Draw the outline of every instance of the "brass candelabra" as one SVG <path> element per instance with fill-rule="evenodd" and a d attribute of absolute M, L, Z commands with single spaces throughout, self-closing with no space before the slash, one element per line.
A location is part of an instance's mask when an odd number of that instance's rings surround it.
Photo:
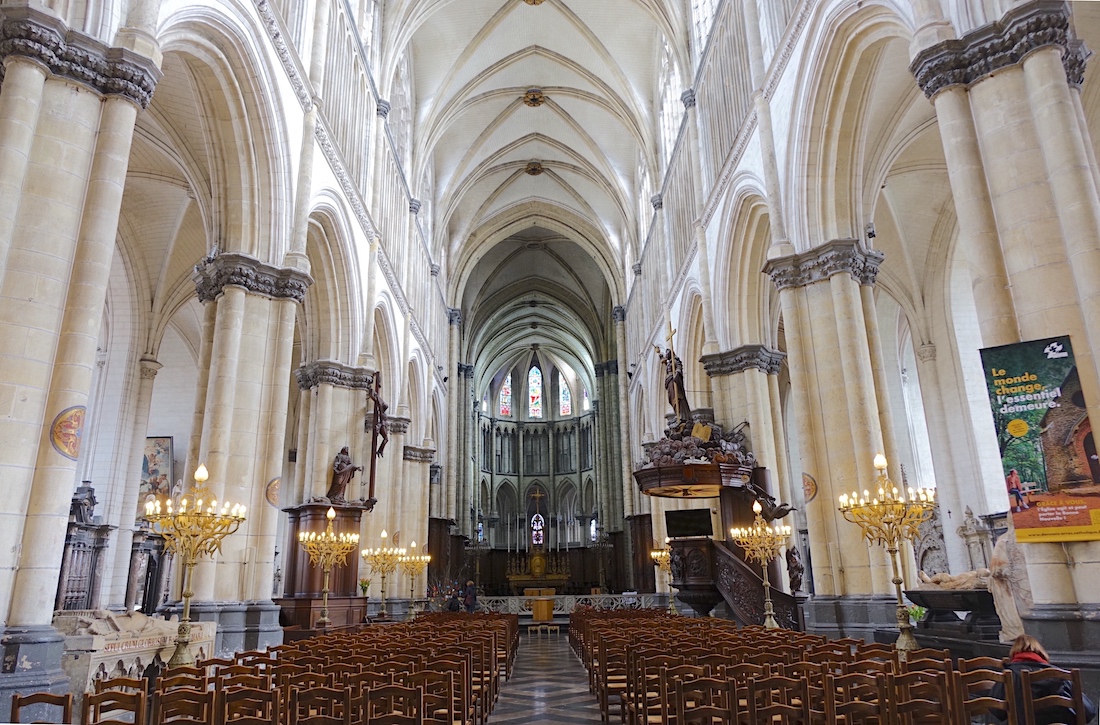
<path fill-rule="evenodd" d="M 786 543 L 791 534 L 790 526 L 777 524 L 769 525 L 762 517 L 762 507 L 759 501 L 753 503 L 754 521 L 750 527 L 739 527 L 731 528 L 730 533 L 734 541 L 744 549 L 747 558 L 760 563 L 762 567 L 764 594 L 765 628 L 772 629 L 780 628 L 774 616 L 774 609 L 770 594 L 770 586 L 768 569 L 770 561 L 775 558 Z"/>
<path fill-rule="evenodd" d="M 401 558 L 407 554 L 405 549 L 385 546 L 388 535 L 384 529 L 381 533 L 382 546 L 374 549 L 369 548 L 362 550 L 361 554 L 364 560 L 370 567 L 373 573 L 379 574 L 381 578 L 381 599 L 379 616 L 387 617 L 386 602 L 386 577 L 395 571 Z"/>
<path fill-rule="evenodd" d="M 410 616 L 416 613 L 415 583 L 417 578 L 425 569 L 431 560 L 431 554 L 415 555 L 416 541 L 411 541 L 409 549 L 411 553 L 400 558 L 399 562 L 407 575 L 408 573 L 410 580 Z"/>
<path fill-rule="evenodd" d="M 673 615 L 678 614 L 674 604 L 674 596 L 671 585 L 671 556 L 670 539 L 666 537 L 664 546 L 651 549 L 650 554 L 651 558 L 660 571 L 664 572 L 669 578 L 669 602 L 668 613 Z"/>
<path fill-rule="evenodd" d="M 896 614 L 899 636 L 896 645 L 900 658 L 905 659 L 908 653 L 918 647 L 909 619 L 909 613 L 903 601 L 901 572 L 898 559 L 898 549 L 904 540 L 914 540 L 920 538 L 919 525 L 931 517 L 935 506 L 934 489 L 900 491 L 887 476 L 887 460 L 881 453 L 874 458 L 874 466 L 877 470 L 877 496 L 873 496 L 866 489 L 861 496 L 854 492 L 839 496 L 839 509 L 845 519 L 860 526 L 864 537 L 869 542 L 883 545 L 891 556 L 896 599 Z"/>
<path fill-rule="evenodd" d="M 330 574 L 334 566 L 345 566 L 347 554 L 357 548 L 359 537 L 358 533 L 335 533 L 334 528 L 335 510 L 331 506 L 326 514 L 327 526 L 325 532 L 299 532 L 299 542 L 309 555 L 311 565 L 322 568 L 323 572 L 322 604 L 321 615 L 316 624 L 322 628 L 332 624 L 328 614 L 328 601 Z"/>
<path fill-rule="evenodd" d="M 195 484 L 190 493 L 182 493 L 174 497 L 146 501 L 144 517 L 155 531 L 164 537 L 166 550 L 179 555 L 184 565 L 183 592 L 183 607 L 173 654 L 168 663 L 169 667 L 193 665 L 195 661 L 189 647 L 191 638 L 190 606 L 193 595 L 192 586 L 193 569 L 201 556 L 212 557 L 220 551 L 222 539 L 236 531 L 245 519 L 246 508 L 242 505 L 222 502 L 220 509 L 217 499 L 205 485 L 209 476 L 205 466 L 200 464 L 194 475 Z"/>

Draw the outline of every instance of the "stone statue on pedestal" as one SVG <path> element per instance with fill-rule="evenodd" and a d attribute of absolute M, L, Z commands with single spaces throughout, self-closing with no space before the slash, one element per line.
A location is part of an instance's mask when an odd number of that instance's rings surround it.
<path fill-rule="evenodd" d="M 991 574 L 989 587 L 994 599 L 996 610 L 1001 622 L 1000 642 L 1005 643 L 1011 642 L 1018 636 L 1025 633 L 1020 613 L 1030 610 L 1033 604 L 1032 594 L 1024 556 L 1016 542 L 1015 531 L 1009 515 L 1009 527 L 1007 532 L 999 537 L 993 551 L 990 566 Z"/>
<path fill-rule="evenodd" d="M 362 466 L 354 466 L 351 460 L 348 447 L 344 446 L 336 456 L 333 463 L 333 473 L 331 485 L 325 497 L 332 503 L 345 503 L 344 493 L 356 471 L 362 471 Z"/>

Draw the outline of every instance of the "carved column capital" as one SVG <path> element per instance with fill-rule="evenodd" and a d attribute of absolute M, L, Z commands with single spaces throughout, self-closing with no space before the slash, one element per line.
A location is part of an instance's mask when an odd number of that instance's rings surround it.
<path fill-rule="evenodd" d="M 461 325 L 462 321 L 462 312 L 460 308 L 447 308 L 448 322 L 451 325 Z"/>
<path fill-rule="evenodd" d="M 296 370 L 295 375 L 300 389 L 307 390 L 323 384 L 327 384 L 346 389 L 369 390 L 373 388 L 374 380 L 374 371 L 362 367 L 350 366 L 334 360 L 321 360 L 306 364 Z"/>
<path fill-rule="evenodd" d="M 391 105 L 387 100 L 378 99 L 376 102 L 376 114 L 384 119 L 388 117 L 388 114 L 391 109 Z"/>
<path fill-rule="evenodd" d="M 931 343 L 925 343 L 916 348 L 916 353 L 919 360 L 923 362 L 931 362 L 936 360 L 936 354 L 937 352 L 935 344 Z"/>
<path fill-rule="evenodd" d="M 778 290 L 806 286 L 827 279 L 836 273 L 847 273 L 862 285 L 873 285 L 885 256 L 881 251 L 861 249 L 858 240 L 849 239 L 831 241 L 807 251 L 770 260 L 762 270 L 771 277 Z"/>
<path fill-rule="evenodd" d="M 406 445 L 403 448 L 403 460 L 408 461 L 424 463 L 432 463 L 435 457 L 436 449 L 425 448 Z"/>
<path fill-rule="evenodd" d="M 615 323 L 625 323 L 627 311 L 625 306 L 621 305 L 615 305 L 612 310 L 612 318 Z"/>
<path fill-rule="evenodd" d="M 313 281 L 308 274 L 296 268 L 277 267 L 241 253 L 219 253 L 215 252 L 196 265 L 192 278 L 196 286 L 196 292 L 201 302 L 213 301 L 221 294 L 225 286 L 239 286 L 254 294 L 266 296 L 275 299 L 290 299 L 299 303 L 303 301 L 306 291 Z"/>
<path fill-rule="evenodd" d="M 654 210 L 661 210 L 663 207 L 663 196 L 659 193 L 654 195 L 650 198 L 650 202 Z"/>
<path fill-rule="evenodd" d="M 786 356 L 783 352 L 770 349 L 760 344 L 749 344 L 731 350 L 703 356 L 701 360 L 709 377 L 725 376 L 742 372 L 749 369 L 757 369 L 769 375 L 777 375 Z"/>
<path fill-rule="evenodd" d="M 154 380 L 158 372 L 162 368 L 162 364 L 155 360 L 150 358 L 142 358 L 139 362 L 139 370 L 141 379 Z"/>
<path fill-rule="evenodd" d="M 1020 63 L 1028 54 L 1042 48 L 1054 46 L 1061 49 L 1068 83 L 1080 87 L 1086 63 L 1091 53 L 1075 35 L 1070 24 L 1069 11 L 1064 0 L 1037 0 L 1008 10 L 1002 19 L 978 28 L 957 39 L 950 39 L 924 49 L 911 62 L 910 71 L 927 97 L 932 98 L 943 89 L 957 85 L 967 87 L 997 71 Z"/>
<path fill-rule="evenodd" d="M 403 435 L 407 433 L 411 422 L 409 418 L 406 418 L 393 416 L 387 418 L 386 421 L 387 430 L 392 434 L 397 435 Z"/>
<path fill-rule="evenodd" d="M 694 88 L 688 88 L 681 93 L 681 100 L 685 107 L 685 109 L 690 109 L 696 107 L 696 94 Z"/>
<path fill-rule="evenodd" d="M 152 60 L 127 49 L 110 47 L 92 37 L 70 29 L 58 18 L 31 7 L 21 6 L 4 6 L 0 29 L 0 83 L 4 72 L 4 60 L 10 56 L 19 56 L 37 63 L 54 75 L 85 86 L 102 95 L 123 97 L 143 109 L 148 106 L 162 73 Z"/>
<path fill-rule="evenodd" d="M 409 201 L 409 211 L 414 215 L 418 214 L 422 207 L 422 203 L 420 199 L 411 198 Z"/>

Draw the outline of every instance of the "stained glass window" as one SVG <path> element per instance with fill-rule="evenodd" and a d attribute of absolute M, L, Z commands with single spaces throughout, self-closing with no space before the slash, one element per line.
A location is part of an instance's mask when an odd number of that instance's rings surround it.
<path fill-rule="evenodd" d="M 534 418 L 542 418 L 542 398 L 543 388 L 541 371 L 536 367 L 532 367 L 529 372 L 528 378 L 529 390 L 529 417 Z"/>
<path fill-rule="evenodd" d="M 588 391 L 585 389 L 583 392 L 583 396 L 582 409 L 586 411 L 590 409 L 590 403 Z"/>
<path fill-rule="evenodd" d="M 505 379 L 500 389 L 499 400 L 499 416 L 511 416 L 512 399 L 511 380 L 510 373 Z"/>
<path fill-rule="evenodd" d="M 545 523 L 542 515 L 536 512 L 531 519 L 531 540 L 532 544 L 537 546 L 544 544 L 544 527 Z"/>
<path fill-rule="evenodd" d="M 589 532 L 591 541 L 595 542 L 598 537 L 598 526 L 597 521 L 594 517 L 590 522 Z"/>
<path fill-rule="evenodd" d="M 569 416 L 572 414 L 571 409 L 571 395 L 568 386 L 563 378 L 559 377 L 560 392 L 559 393 L 559 412 L 560 416 Z"/>

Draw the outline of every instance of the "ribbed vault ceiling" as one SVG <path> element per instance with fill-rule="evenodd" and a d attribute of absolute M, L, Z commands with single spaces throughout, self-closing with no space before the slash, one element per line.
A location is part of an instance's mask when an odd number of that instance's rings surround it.
<path fill-rule="evenodd" d="M 470 324 L 468 356 L 485 380 L 532 343 L 565 361 L 577 361 L 582 376 L 606 355 L 611 305 L 619 303 L 606 280 L 623 278 L 640 245 L 637 206 L 640 162 L 653 180 L 658 178 L 656 137 L 660 70 L 667 43 L 683 70 L 687 32 L 682 3 L 663 0 L 401 0 L 386 3 L 385 20 L 389 69 L 409 49 L 413 100 L 413 178 L 434 177 L 436 248 L 461 289 L 451 290 Z M 523 232 L 502 237 L 491 251 L 473 250 L 471 239 L 491 237 L 516 208 L 534 206 L 550 218 L 581 219 L 597 232 L 603 255 L 596 255 L 578 239 L 534 225 Z"/>

